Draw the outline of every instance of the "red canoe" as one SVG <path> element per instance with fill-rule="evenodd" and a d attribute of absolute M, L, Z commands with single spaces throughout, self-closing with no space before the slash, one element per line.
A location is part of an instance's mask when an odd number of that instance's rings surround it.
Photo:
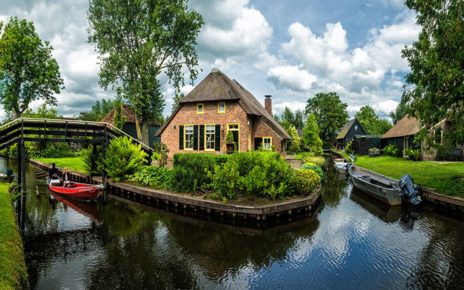
<path fill-rule="evenodd" d="M 51 191 L 56 193 L 62 196 L 72 198 L 84 200 L 93 200 L 98 198 L 102 188 L 98 185 L 71 182 L 65 187 L 61 185 L 56 186 L 49 184 L 48 186 Z"/>

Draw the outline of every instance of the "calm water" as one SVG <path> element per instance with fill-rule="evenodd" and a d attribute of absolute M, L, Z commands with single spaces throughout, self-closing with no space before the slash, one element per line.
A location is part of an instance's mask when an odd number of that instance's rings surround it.
<path fill-rule="evenodd" d="M 27 208 L 26 255 L 32 289 L 135 289 L 200 288 L 267 289 L 271 288 L 300 289 L 455 289 L 464 286 L 464 223 L 426 210 L 413 210 L 406 208 L 388 208 L 355 191 L 345 181 L 330 177 L 330 185 L 325 190 L 320 210 L 311 218 L 264 230 L 239 228 L 191 218 L 155 209 L 114 200 L 105 205 L 62 202 L 50 199 L 44 183 L 35 179 L 29 167 Z M 33 193 L 37 184 L 41 193 L 37 198 Z"/>

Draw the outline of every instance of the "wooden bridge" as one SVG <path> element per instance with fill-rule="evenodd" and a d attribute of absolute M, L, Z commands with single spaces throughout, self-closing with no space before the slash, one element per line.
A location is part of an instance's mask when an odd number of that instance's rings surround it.
<path fill-rule="evenodd" d="M 141 145 L 142 149 L 150 155 L 155 151 L 150 147 L 120 130 L 109 123 L 64 119 L 19 118 L 0 126 L 0 150 L 11 146 L 17 143 L 18 153 L 18 184 L 21 192 L 20 207 L 19 211 L 24 212 L 25 202 L 25 190 L 26 186 L 25 175 L 25 161 L 26 157 L 25 146 L 25 142 L 55 142 L 78 143 L 86 145 L 92 145 L 94 154 L 96 153 L 96 145 L 102 146 L 102 153 L 104 158 L 106 152 L 106 148 L 110 140 L 118 137 L 125 136 L 129 137 L 133 143 Z M 102 171 L 103 181 L 106 185 L 106 174 Z M 92 168 L 96 167 L 93 159 L 92 162 Z"/>

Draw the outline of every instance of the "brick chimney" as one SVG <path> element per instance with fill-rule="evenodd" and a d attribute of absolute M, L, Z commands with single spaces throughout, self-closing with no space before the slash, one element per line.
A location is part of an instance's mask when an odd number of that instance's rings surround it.
<path fill-rule="evenodd" d="M 265 95 L 265 99 L 264 104 L 265 109 L 272 117 L 272 98 L 271 100 L 272 96 L 270 95 Z"/>

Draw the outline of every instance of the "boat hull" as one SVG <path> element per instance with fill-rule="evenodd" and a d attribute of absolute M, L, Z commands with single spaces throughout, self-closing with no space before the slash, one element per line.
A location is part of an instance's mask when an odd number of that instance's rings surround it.
<path fill-rule="evenodd" d="M 87 184 L 79 183 L 72 183 L 67 187 L 61 186 L 57 186 L 50 184 L 48 186 L 51 191 L 64 197 L 82 200 L 93 200 L 98 198 L 102 189 L 96 185 Z"/>
<path fill-rule="evenodd" d="M 402 205 L 402 194 L 401 190 L 392 179 L 383 176 L 366 170 L 361 171 L 356 168 L 353 165 L 349 170 L 353 186 L 379 200 L 392 206 L 398 205 Z"/>

